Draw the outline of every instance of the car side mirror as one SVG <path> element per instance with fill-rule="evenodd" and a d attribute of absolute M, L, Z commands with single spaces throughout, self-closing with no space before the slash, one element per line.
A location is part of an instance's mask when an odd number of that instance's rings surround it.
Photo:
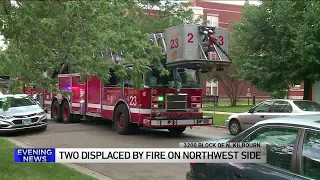
<path fill-rule="evenodd" d="M 251 107 L 248 111 L 249 113 L 253 113 L 254 111 Z"/>

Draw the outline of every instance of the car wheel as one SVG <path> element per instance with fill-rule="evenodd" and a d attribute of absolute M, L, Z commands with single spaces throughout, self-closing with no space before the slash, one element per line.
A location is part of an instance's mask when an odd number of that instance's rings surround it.
<path fill-rule="evenodd" d="M 239 122 L 238 121 L 238 120 L 233 119 L 232 121 L 231 119 L 229 126 L 229 130 L 232 135 L 236 135 L 240 133 L 241 131 L 241 127 Z"/>

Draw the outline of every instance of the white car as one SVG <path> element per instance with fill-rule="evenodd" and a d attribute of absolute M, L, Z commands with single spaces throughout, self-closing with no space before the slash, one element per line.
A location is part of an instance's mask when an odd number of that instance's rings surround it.
<path fill-rule="evenodd" d="M 0 94 L 0 133 L 7 132 L 18 131 L 22 130 L 33 129 L 45 130 L 47 127 L 47 115 L 45 111 L 39 106 L 37 102 L 33 100 L 26 94 Z"/>
<path fill-rule="evenodd" d="M 232 114 L 225 122 L 226 127 L 227 127 L 232 135 L 237 135 L 242 131 L 250 127 L 259 121 L 271 118 L 287 116 L 304 115 L 320 114 L 320 104 L 312 101 L 304 100 L 300 100 L 278 99 L 274 99 L 272 100 L 267 100 L 262 102 L 250 109 L 248 112 Z"/>

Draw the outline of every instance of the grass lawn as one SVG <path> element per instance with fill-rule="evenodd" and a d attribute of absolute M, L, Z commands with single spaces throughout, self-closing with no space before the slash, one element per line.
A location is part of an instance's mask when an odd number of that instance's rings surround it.
<path fill-rule="evenodd" d="M 207 106 L 202 109 L 204 111 L 215 111 L 213 110 L 220 112 L 230 112 L 234 113 L 245 112 L 249 110 L 252 106 L 249 106 L 241 105 L 239 106 L 234 106 L 236 107 L 228 106 L 216 106 L 218 107 L 211 106 Z"/>
<path fill-rule="evenodd" d="M 224 126 L 225 126 L 225 120 L 228 120 L 226 119 L 230 116 L 229 115 L 221 114 L 215 114 L 214 116 L 212 112 L 212 114 L 210 113 L 204 113 L 205 116 L 213 116 L 213 125 Z"/>
<path fill-rule="evenodd" d="M 231 106 L 230 105 L 230 100 L 219 100 L 218 106 L 213 106 L 215 105 L 211 102 L 204 102 L 203 105 L 203 110 L 206 111 L 214 111 L 212 110 L 223 112 L 231 112 L 235 113 L 244 112 L 248 111 L 252 106 L 253 108 L 252 101 L 250 101 L 249 106 L 247 102 L 248 101 L 243 100 L 239 100 L 237 104 L 238 105 L 233 107 Z M 257 100 L 256 103 L 257 104 L 261 102 L 261 100 Z"/>
<path fill-rule="evenodd" d="M 67 167 L 57 163 L 13 163 L 13 149 L 17 146 L 1 138 L 0 139 L 0 168 L 1 180 L 94 180 L 95 178 L 85 175 L 79 172 Z"/>

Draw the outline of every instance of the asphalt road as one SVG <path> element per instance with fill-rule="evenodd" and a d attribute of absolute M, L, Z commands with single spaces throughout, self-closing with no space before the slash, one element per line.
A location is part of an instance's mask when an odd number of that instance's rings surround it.
<path fill-rule="evenodd" d="M 83 122 L 76 124 L 66 124 L 51 122 L 50 120 L 47 130 L 45 132 L 31 133 L 26 133 L 19 135 L 11 136 L 11 138 L 33 147 L 75 148 L 116 148 L 173 148 L 178 147 L 178 142 L 195 142 L 224 137 L 231 136 L 226 129 L 210 128 L 199 128 L 187 129 L 183 135 L 179 137 L 173 137 L 165 130 L 144 130 L 137 134 L 128 136 L 119 135 L 111 129 L 111 124 L 105 121 Z M 189 164 L 77 164 L 117 180 L 169 180 L 181 180 L 185 179 L 185 175 L 189 168 Z"/>

